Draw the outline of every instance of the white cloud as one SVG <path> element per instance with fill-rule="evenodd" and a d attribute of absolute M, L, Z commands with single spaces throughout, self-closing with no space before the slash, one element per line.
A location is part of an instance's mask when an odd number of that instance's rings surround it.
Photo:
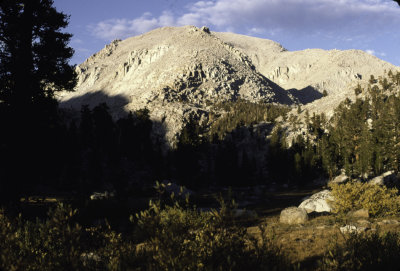
<path fill-rule="evenodd" d="M 379 27 L 383 27 L 395 20 L 399 21 L 400 16 L 400 12 L 398 8 L 394 8 L 395 3 L 390 1 L 352 0 L 216 0 L 213 4 L 201 5 L 194 5 L 190 8 L 190 12 L 178 19 L 181 24 L 189 23 L 197 25 L 212 25 L 218 28 L 232 27 L 237 28 L 243 28 L 243 26 L 250 28 L 257 28 L 272 29 L 281 28 L 291 32 L 301 34 L 318 31 L 326 31 L 339 32 L 345 30 L 352 32 L 356 32 L 361 30 L 365 30 L 372 25 Z"/>
<path fill-rule="evenodd" d="M 322 32 L 326 36 L 336 37 L 340 35 L 344 39 L 351 39 L 354 35 L 362 36 L 371 35 L 391 26 L 397 26 L 400 22 L 400 10 L 395 2 L 387 0 L 214 0 L 210 1 L 199 1 L 188 4 L 181 12 L 179 16 L 165 10 L 160 16 L 154 16 L 150 13 L 146 13 L 136 19 L 116 19 L 100 22 L 90 27 L 95 36 L 108 40 L 116 38 L 122 38 L 143 33 L 155 28 L 163 26 L 183 25 L 210 26 L 212 30 L 223 31 L 229 30 L 243 33 L 258 34 L 268 34 L 272 35 L 278 31 L 290 35 L 315 35 Z"/>
<path fill-rule="evenodd" d="M 368 49 L 364 51 L 371 55 L 375 55 L 375 51 L 371 49 Z"/>
<path fill-rule="evenodd" d="M 368 49 L 364 51 L 367 52 L 369 54 L 376 56 L 382 57 L 386 57 L 388 55 L 384 52 L 382 52 L 371 49 Z"/>
<path fill-rule="evenodd" d="M 167 26 L 171 26 L 175 25 L 175 19 L 173 15 L 169 12 L 165 11 L 162 15 L 156 18 L 150 13 L 145 13 L 140 17 L 131 20 L 127 19 L 112 19 L 100 22 L 94 25 L 90 25 L 89 28 L 95 36 L 105 40 L 112 40 L 118 38 L 126 38 L 130 36 L 141 34 L 149 31 L 158 27 Z"/>

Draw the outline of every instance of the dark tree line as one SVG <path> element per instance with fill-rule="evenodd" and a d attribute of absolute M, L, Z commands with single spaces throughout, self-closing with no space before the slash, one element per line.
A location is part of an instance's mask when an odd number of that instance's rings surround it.
<path fill-rule="evenodd" d="M 64 185 L 64 189 L 72 189 L 86 193 L 91 192 L 95 189 L 108 189 L 112 188 L 122 191 L 132 183 L 138 182 L 139 177 L 136 172 L 145 171 L 149 173 L 141 177 L 145 180 L 151 177 L 152 181 L 160 175 L 162 164 L 160 150 L 153 144 L 151 134 L 153 124 L 150 119 L 148 110 L 144 109 L 129 113 L 126 117 L 114 121 L 109 112 L 108 106 L 104 103 L 91 109 L 87 106 L 82 107 L 78 125 L 73 120 L 66 130 L 65 142 L 67 146 L 64 153 L 69 158 L 64 160 L 65 175 L 60 176 L 60 182 Z"/>

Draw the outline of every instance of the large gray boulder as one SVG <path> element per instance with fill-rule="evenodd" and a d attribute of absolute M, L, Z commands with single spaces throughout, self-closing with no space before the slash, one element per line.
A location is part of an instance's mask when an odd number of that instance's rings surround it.
<path fill-rule="evenodd" d="M 308 216 L 306 210 L 301 208 L 295 207 L 289 207 L 281 211 L 280 217 L 280 221 L 281 223 L 290 224 L 301 224 L 306 222 L 307 220 L 308 222 Z"/>
<path fill-rule="evenodd" d="M 316 212 L 331 212 L 332 208 L 329 202 L 333 200 L 333 196 L 332 196 L 330 191 L 328 190 L 323 190 L 311 196 L 303 201 L 299 206 L 299 208 L 301 208 L 305 209 L 307 213 Z"/>
<path fill-rule="evenodd" d="M 369 184 L 378 185 L 389 185 L 389 186 L 398 184 L 399 181 L 394 171 L 388 171 L 384 173 L 383 174 L 372 179 L 368 182 Z"/>

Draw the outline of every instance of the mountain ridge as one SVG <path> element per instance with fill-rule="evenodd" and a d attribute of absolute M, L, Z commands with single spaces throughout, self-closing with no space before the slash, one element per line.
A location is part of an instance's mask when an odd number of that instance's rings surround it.
<path fill-rule="evenodd" d="M 167 142 L 174 142 L 189 115 L 194 115 L 203 122 L 208 122 L 208 114 L 211 104 L 239 99 L 255 102 L 286 104 L 305 104 L 304 108 L 312 112 L 332 114 L 334 108 L 345 98 L 355 98 L 353 88 L 358 84 L 365 84 L 371 74 L 382 76 L 386 70 L 398 71 L 400 68 L 359 50 L 349 50 L 345 51 L 314 49 L 290 52 L 278 43 L 270 40 L 229 33 L 210 32 L 206 27 L 183 26 L 159 28 L 139 36 L 114 41 L 77 67 L 78 83 L 75 93 L 61 93 L 59 98 L 61 107 L 79 109 L 84 103 L 93 106 L 106 101 L 107 97 L 123 96 L 113 104 L 108 104 L 115 118 L 128 112 L 146 107 L 150 110 L 152 119 L 162 122 L 167 131 Z M 325 91 L 328 97 L 322 97 Z"/>

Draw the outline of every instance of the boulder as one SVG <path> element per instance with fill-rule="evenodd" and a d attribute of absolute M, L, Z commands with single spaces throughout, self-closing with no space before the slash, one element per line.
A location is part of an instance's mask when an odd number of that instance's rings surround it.
<path fill-rule="evenodd" d="M 311 196 L 303 201 L 299 206 L 299 208 L 303 208 L 308 212 L 306 213 L 317 212 L 331 212 L 332 209 L 329 203 L 329 200 L 333 200 L 333 196 L 332 196 L 330 191 L 328 190 L 323 190 Z"/>
<path fill-rule="evenodd" d="M 290 224 L 300 224 L 304 223 L 308 220 L 308 216 L 306 210 L 302 208 L 294 207 L 289 207 L 281 211 L 280 217 L 280 221 L 281 223 Z"/>
<path fill-rule="evenodd" d="M 360 233 L 364 232 L 368 229 L 365 227 L 358 226 L 352 225 L 346 225 L 342 227 L 340 227 L 340 231 L 344 234 L 350 233 L 348 234 Z"/>
<path fill-rule="evenodd" d="M 366 209 L 361 209 L 354 211 L 350 211 L 347 215 L 348 217 L 357 218 L 369 218 L 369 211 Z"/>
<path fill-rule="evenodd" d="M 395 185 L 398 183 L 398 179 L 394 171 L 388 171 L 379 176 L 376 177 L 368 181 L 369 184 L 378 185 L 388 185 L 390 186 Z"/>
<path fill-rule="evenodd" d="M 328 182 L 328 184 L 339 184 L 347 182 L 349 179 L 349 178 L 345 173 L 343 170 L 342 173 L 339 175 L 335 177 L 335 178 Z"/>
<path fill-rule="evenodd" d="M 115 197 L 115 192 L 113 191 L 106 191 L 102 192 L 94 192 L 90 195 L 90 199 L 93 200 L 104 200 L 109 199 Z"/>

